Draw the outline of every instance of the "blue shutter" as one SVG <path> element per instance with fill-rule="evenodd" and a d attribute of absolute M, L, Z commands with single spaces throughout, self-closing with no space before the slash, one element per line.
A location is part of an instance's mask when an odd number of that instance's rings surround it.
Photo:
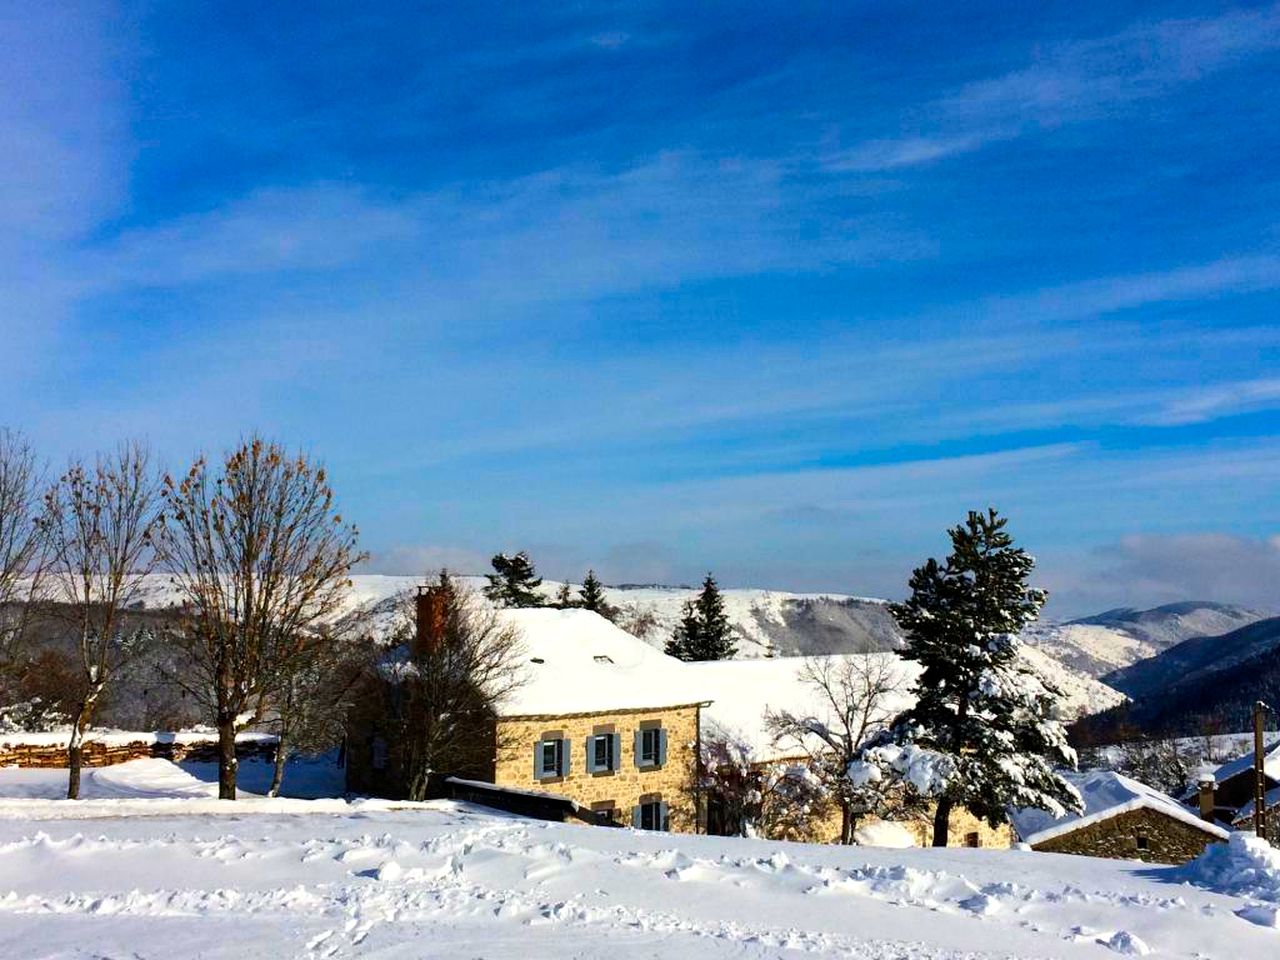
<path fill-rule="evenodd" d="M 542 762 L 542 754 L 543 742 L 539 741 L 534 744 L 533 767 L 533 779 L 538 780 L 543 779 Z"/>
<path fill-rule="evenodd" d="M 643 730 L 636 730 L 634 738 L 634 748 L 633 755 L 634 765 L 638 768 L 644 767 L 644 763 L 642 755 L 643 745 Z"/>
<path fill-rule="evenodd" d="M 657 829 L 664 831 L 669 831 L 670 827 L 669 820 L 669 811 L 668 804 L 661 801 L 658 805 L 658 822 Z"/>
<path fill-rule="evenodd" d="M 658 753 L 657 762 L 659 766 L 665 766 L 667 761 L 668 734 L 665 729 L 658 730 Z"/>
<path fill-rule="evenodd" d="M 632 818 L 632 827 L 635 829 L 641 829 L 642 823 L 642 806 L 637 805 L 633 807 Z"/>
<path fill-rule="evenodd" d="M 570 739 L 563 739 L 559 741 L 560 745 L 560 757 L 561 769 L 559 772 L 561 776 L 566 777 L 569 775 L 571 768 L 572 745 Z"/>
<path fill-rule="evenodd" d="M 621 750 L 620 744 L 621 740 L 620 734 L 615 733 L 611 737 L 612 743 L 611 770 L 619 770 L 621 766 L 620 760 Z"/>
<path fill-rule="evenodd" d="M 593 747 L 594 736 L 589 736 L 585 738 L 585 771 L 589 774 L 594 774 L 596 770 Z"/>

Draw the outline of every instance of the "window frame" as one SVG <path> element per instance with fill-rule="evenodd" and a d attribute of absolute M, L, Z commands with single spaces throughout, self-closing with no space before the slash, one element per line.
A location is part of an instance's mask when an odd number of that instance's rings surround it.
<path fill-rule="evenodd" d="M 567 773 L 565 742 L 563 738 L 551 737 L 544 737 L 539 740 L 536 746 L 537 767 L 536 780 L 543 781 L 564 778 Z M 549 750 L 553 752 L 554 758 L 554 767 L 549 769 L 546 765 L 547 754 Z"/>

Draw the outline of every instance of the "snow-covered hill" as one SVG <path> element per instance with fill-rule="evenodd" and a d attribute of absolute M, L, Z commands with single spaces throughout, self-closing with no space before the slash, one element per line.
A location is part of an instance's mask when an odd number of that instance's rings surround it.
<path fill-rule="evenodd" d="M 835 594 L 804 594 L 762 589 L 724 589 L 723 594 L 728 618 L 738 636 L 738 658 L 889 651 L 901 648 L 902 637 L 883 600 Z M 684 604 L 699 593 L 694 587 L 650 586 L 606 587 L 607 601 L 620 610 L 619 624 L 655 647 L 663 647 L 680 618 Z M 1089 675 L 1060 661 L 1051 650 L 1027 648 L 1028 659 L 1066 694 L 1065 713 L 1070 716 L 1101 711 L 1124 701 L 1123 695 Z M 372 610 L 378 627 L 387 632 L 396 624 L 395 598 L 424 582 L 416 576 L 356 575 L 346 610 Z M 168 578 L 161 574 L 149 578 L 141 598 L 149 610 L 174 605 L 179 600 Z M 479 576 L 459 578 L 477 593 L 487 582 Z M 550 600 L 560 588 L 560 582 L 546 581 L 542 589 Z"/>
<path fill-rule="evenodd" d="M 1218 636 L 1263 619 L 1267 614 L 1241 607 L 1207 602 L 1185 602 L 1144 610 L 1123 608 L 1065 623 L 1043 622 L 1027 630 L 1026 639 L 1054 658 L 1077 670 L 1097 678 L 1155 656 L 1190 638 Z"/>
<path fill-rule="evenodd" d="M 986 960 L 998 957 L 1100 958 L 1139 955 L 1207 960 L 1261 960 L 1275 956 L 1280 860 L 1270 848 L 1244 840 L 1220 847 L 1189 869 L 1012 850 L 850 848 L 643 832 L 531 821 L 440 801 L 423 804 L 256 799 L 233 803 L 208 799 L 214 787 L 162 761 L 141 761 L 126 779 L 144 799 L 58 800 L 0 799 L 0 957 L 76 960 L 93 957 L 203 957 L 212 960 L 450 957 L 501 960 L 572 957 L 590 960 L 865 957 L 874 960 Z M 0 771 L 1 798 L 15 771 Z"/>

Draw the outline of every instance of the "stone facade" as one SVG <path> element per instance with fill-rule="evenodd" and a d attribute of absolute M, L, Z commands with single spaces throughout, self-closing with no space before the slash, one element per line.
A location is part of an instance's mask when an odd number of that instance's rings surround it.
<path fill-rule="evenodd" d="M 1162 864 L 1183 864 L 1199 856 L 1210 843 L 1221 842 L 1214 836 L 1190 824 L 1155 810 L 1142 807 L 1091 823 L 1032 845 L 1034 850 L 1117 859 L 1133 859 Z"/>
<path fill-rule="evenodd" d="M 693 832 L 697 823 L 694 790 L 694 774 L 700 707 L 694 705 L 645 710 L 634 710 L 559 716 L 501 718 L 498 723 L 497 756 L 491 781 L 498 785 L 561 794 L 597 811 L 611 810 L 618 823 L 631 826 L 633 808 L 642 803 L 659 802 L 666 803 L 672 831 Z M 534 778 L 534 756 L 538 743 L 549 738 L 568 740 L 573 752 L 567 776 L 548 779 Z M 636 730 L 657 725 L 667 732 L 667 761 L 659 768 L 640 768 L 635 764 L 634 747 Z M 588 773 L 585 760 L 586 738 L 605 733 L 618 734 L 620 747 L 616 771 Z"/>
<path fill-rule="evenodd" d="M 1013 842 L 1013 832 L 1007 823 L 993 829 L 987 822 L 976 817 L 965 808 L 954 808 L 949 818 L 948 847 L 974 847 L 998 849 L 1009 849 Z M 834 805 L 812 823 L 811 829 L 804 834 L 774 837 L 769 839 L 789 839 L 821 843 L 838 843 L 840 839 L 841 819 L 839 808 Z M 895 822 L 899 823 L 912 834 L 918 846 L 925 847 L 931 846 L 933 833 L 933 810 L 929 809 L 917 817 Z M 874 817 L 864 817 L 859 819 L 859 826 L 880 822 Z"/>

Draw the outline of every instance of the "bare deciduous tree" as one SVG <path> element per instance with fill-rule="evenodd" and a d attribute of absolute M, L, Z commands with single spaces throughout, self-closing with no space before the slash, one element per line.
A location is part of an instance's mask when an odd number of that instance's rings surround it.
<path fill-rule="evenodd" d="M 520 658 L 522 646 L 519 632 L 443 571 L 422 600 L 428 603 L 427 617 L 432 621 L 423 637 L 416 628 L 421 615 L 403 616 L 398 636 L 403 642 L 402 655 L 384 659 L 379 665 L 384 681 L 380 686 L 387 701 L 379 708 L 387 720 L 390 739 L 402 753 L 400 761 L 409 799 L 425 799 L 429 793 L 432 774 L 471 774 L 488 766 L 503 745 L 497 742 L 497 708 L 522 682 Z M 414 610 L 420 598 L 406 597 L 402 611 Z"/>
<path fill-rule="evenodd" d="M 241 729 L 265 719 L 287 662 L 303 656 L 314 635 L 340 611 L 350 585 L 349 572 L 365 556 L 357 550 L 357 531 L 337 514 L 325 470 L 302 455 L 290 455 L 279 445 L 254 436 L 227 455 L 216 475 L 202 456 L 179 481 L 166 476 L 163 493 L 169 508 L 163 556 L 183 600 L 184 616 L 179 636 L 190 657 L 189 675 L 180 681 L 214 715 L 219 741 L 219 797 L 236 798 L 236 736 Z"/>
<path fill-rule="evenodd" d="M 841 812 L 841 843 L 852 844 L 859 817 L 870 814 L 883 815 L 895 806 L 898 799 L 884 794 L 876 784 L 857 784 L 848 777 L 849 768 L 869 739 L 886 727 L 901 706 L 899 695 L 903 685 L 901 666 L 895 657 L 881 654 L 809 659 L 799 677 L 815 694 L 815 711 L 801 716 L 787 711 L 766 713 L 766 723 L 776 742 L 792 745 Z"/>
<path fill-rule="evenodd" d="M 111 681 L 142 646 L 144 630 L 128 628 L 127 611 L 155 562 L 154 542 L 162 524 L 159 484 L 148 450 L 139 443 L 122 444 L 113 454 L 99 456 L 91 467 L 74 461 L 45 497 L 44 523 L 48 534 L 52 598 L 71 621 L 82 674 L 68 747 L 68 799 L 78 799 L 84 736 Z"/>
<path fill-rule="evenodd" d="M 40 522 L 43 473 L 32 448 L 22 435 L 7 428 L 0 428 L 0 688 L 12 682 L 32 607 L 32 601 L 39 589 L 46 556 L 44 530 Z"/>

